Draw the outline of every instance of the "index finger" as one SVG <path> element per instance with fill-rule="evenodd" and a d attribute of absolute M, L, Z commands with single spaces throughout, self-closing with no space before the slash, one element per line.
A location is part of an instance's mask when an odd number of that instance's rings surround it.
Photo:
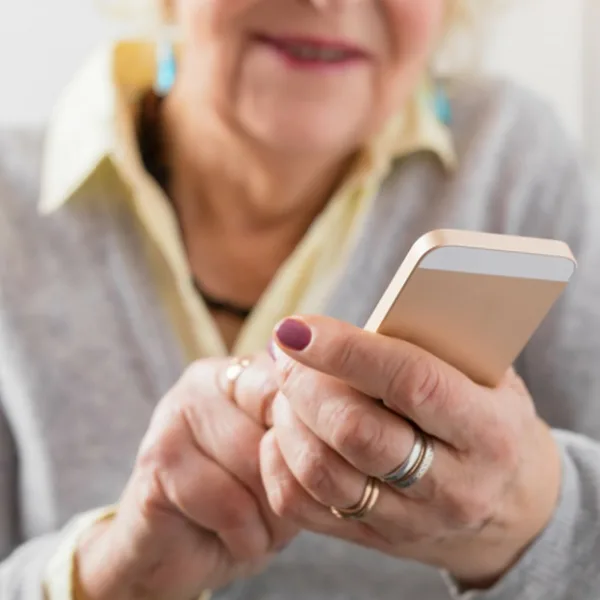
<path fill-rule="evenodd" d="M 276 328 L 276 365 L 279 370 L 289 369 L 290 359 L 342 380 L 352 387 L 371 397 L 381 399 L 389 409 L 412 420 L 425 431 L 459 449 L 470 447 L 492 423 L 497 423 L 491 391 L 475 384 L 460 372 L 427 352 L 407 342 L 372 333 L 328 317 L 309 316 L 285 320 Z M 489 402 L 482 400 L 482 396 L 489 396 Z"/>

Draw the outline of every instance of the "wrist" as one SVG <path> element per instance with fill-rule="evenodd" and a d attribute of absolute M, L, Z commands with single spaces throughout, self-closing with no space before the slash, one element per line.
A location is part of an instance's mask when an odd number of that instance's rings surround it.
<path fill-rule="evenodd" d="M 124 587 L 120 581 L 123 568 L 118 568 L 118 549 L 112 541 L 112 535 L 113 519 L 106 519 L 95 524 L 81 536 L 74 559 L 73 585 L 75 600 L 129 600 L 123 593 Z"/>

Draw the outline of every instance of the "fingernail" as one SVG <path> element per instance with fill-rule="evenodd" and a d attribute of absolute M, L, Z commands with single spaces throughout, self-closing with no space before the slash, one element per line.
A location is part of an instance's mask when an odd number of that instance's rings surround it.
<path fill-rule="evenodd" d="M 308 347 L 312 339 L 312 332 L 306 323 L 296 318 L 288 318 L 280 323 L 276 330 L 276 335 L 279 342 L 284 346 L 294 351 L 303 351 Z"/>

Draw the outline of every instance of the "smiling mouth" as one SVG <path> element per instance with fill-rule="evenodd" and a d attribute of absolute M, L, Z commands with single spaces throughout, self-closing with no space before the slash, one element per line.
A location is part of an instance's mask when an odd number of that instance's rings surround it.
<path fill-rule="evenodd" d="M 302 38 L 278 38 L 261 35 L 255 36 L 257 42 L 268 46 L 293 63 L 299 65 L 314 66 L 341 65 L 359 61 L 364 61 L 367 57 L 366 53 L 359 49 L 340 43 Z"/>

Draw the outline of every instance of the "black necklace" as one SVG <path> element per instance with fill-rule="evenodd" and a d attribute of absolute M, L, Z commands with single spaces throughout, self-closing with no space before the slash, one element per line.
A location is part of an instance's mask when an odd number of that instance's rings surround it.
<path fill-rule="evenodd" d="M 251 313 L 254 307 L 248 308 L 241 307 L 224 300 L 219 299 L 209 294 L 202 288 L 200 282 L 193 276 L 192 281 L 195 288 L 198 293 L 203 299 L 209 309 L 218 312 L 227 313 L 240 319 L 241 320 L 246 320 Z"/>
<path fill-rule="evenodd" d="M 164 141 L 160 125 L 161 121 L 160 117 L 163 99 L 152 91 L 142 98 L 137 125 L 137 133 L 141 157 L 145 168 L 157 182 L 169 198 L 169 171 L 167 162 L 164 157 Z M 229 314 L 241 320 L 246 320 L 255 307 L 241 307 L 235 304 L 209 294 L 198 280 L 192 275 L 192 282 L 197 292 L 203 299 L 209 309 L 216 312 Z"/>

